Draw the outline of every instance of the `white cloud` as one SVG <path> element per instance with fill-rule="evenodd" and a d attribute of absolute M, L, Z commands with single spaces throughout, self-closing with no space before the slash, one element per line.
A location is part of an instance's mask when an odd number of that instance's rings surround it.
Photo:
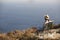
<path fill-rule="evenodd" d="M 2 2 L 12 2 L 23 3 L 30 3 L 28 2 L 37 3 L 56 3 L 60 0 L 2 0 Z"/>
<path fill-rule="evenodd" d="M 40 3 L 54 3 L 58 1 L 59 0 L 35 0 L 35 2 Z"/>
<path fill-rule="evenodd" d="M 2 2 L 27 2 L 29 0 L 2 0 Z"/>

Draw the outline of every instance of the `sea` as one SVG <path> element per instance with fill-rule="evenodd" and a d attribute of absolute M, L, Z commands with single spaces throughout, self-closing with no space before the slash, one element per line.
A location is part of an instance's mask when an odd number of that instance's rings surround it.
<path fill-rule="evenodd" d="M 44 19 L 44 15 L 48 14 L 50 16 L 50 20 L 54 20 L 53 23 L 55 24 L 59 24 L 60 22 L 60 10 L 59 12 L 60 8 L 59 9 L 60 5 L 58 3 L 54 4 L 39 4 L 29 3 L 23 4 L 25 3 L 0 3 L 0 32 L 8 32 L 16 30 L 24 30 L 32 27 L 36 27 L 41 29 L 42 27 L 43 29 Z"/>

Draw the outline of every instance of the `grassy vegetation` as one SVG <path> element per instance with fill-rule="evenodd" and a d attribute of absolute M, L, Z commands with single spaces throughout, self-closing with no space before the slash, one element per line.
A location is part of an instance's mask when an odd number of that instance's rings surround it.
<path fill-rule="evenodd" d="M 37 31 L 37 28 L 36 27 L 33 27 L 29 29 L 23 30 L 21 32 L 20 30 L 15 30 L 16 31 L 8 32 L 8 33 L 2 33 L 0 34 L 0 40 L 41 40 L 38 37 L 36 37 L 36 35 L 35 35 Z M 60 24 L 54 26 L 54 28 L 60 28 Z M 51 39 L 45 39 L 45 40 L 51 40 Z M 55 40 L 59 40 L 59 39 L 55 39 Z M 42 40 L 42 39 L 41 39 Z"/>
<path fill-rule="evenodd" d="M 36 40 L 37 38 L 32 34 L 35 33 L 37 29 L 35 28 L 30 28 L 32 29 L 23 30 L 25 31 L 16 30 L 11 32 L 5 33 L 0 34 L 0 40 Z"/>

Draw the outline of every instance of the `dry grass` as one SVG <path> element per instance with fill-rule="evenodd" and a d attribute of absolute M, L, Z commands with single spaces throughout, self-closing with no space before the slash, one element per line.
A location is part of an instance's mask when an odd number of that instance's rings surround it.
<path fill-rule="evenodd" d="M 0 40 L 39 40 L 41 39 L 37 38 L 35 34 L 37 30 L 38 29 L 33 27 L 29 29 L 23 31 L 17 30 L 11 32 L 5 33 L 0 34 Z M 47 38 L 43 40 L 60 40 L 60 34 L 56 34 L 55 37 L 56 35 L 56 39 L 53 39 Z M 46 37 L 47 37 L 47 36 L 46 35 Z"/>

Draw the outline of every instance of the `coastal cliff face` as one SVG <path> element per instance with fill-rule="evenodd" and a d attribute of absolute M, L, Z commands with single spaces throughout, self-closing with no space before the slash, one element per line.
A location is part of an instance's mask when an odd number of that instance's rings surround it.
<path fill-rule="evenodd" d="M 21 30 L 16 30 L 11 32 L 5 33 L 1 33 L 0 36 L 0 40 L 60 40 L 60 26 L 58 26 L 60 25 L 56 26 L 53 28 L 49 30 L 45 30 L 41 32 L 39 31 L 38 33 L 38 29 L 35 27 L 30 28 L 25 30 L 19 31 Z"/>
<path fill-rule="evenodd" d="M 37 30 L 37 29 L 33 27 L 34 28 L 32 28 L 25 30 L 19 31 L 21 30 L 16 30 L 11 32 L 5 33 L 1 33 L 0 36 L 0 40 L 35 40 L 36 39 L 34 35 L 33 35 Z"/>

